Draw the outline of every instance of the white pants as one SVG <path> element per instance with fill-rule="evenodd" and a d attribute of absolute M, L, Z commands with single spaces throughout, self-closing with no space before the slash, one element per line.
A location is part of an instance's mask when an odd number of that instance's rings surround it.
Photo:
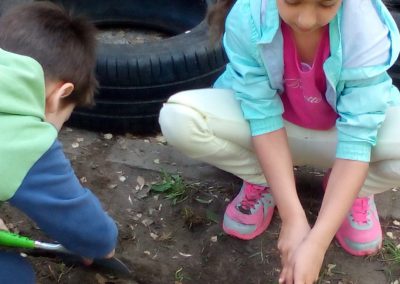
<path fill-rule="evenodd" d="M 267 184 L 265 178 L 253 149 L 248 122 L 244 119 L 239 105 L 234 96 L 232 91 L 220 89 L 200 89 L 177 93 L 168 99 L 161 110 L 159 120 L 163 134 L 169 143 L 190 157 L 208 163 L 233 174 L 249 182 L 257 184 Z M 379 131 L 377 145 L 373 148 L 368 176 L 359 196 L 375 194 L 389 190 L 400 185 L 400 107 L 393 107 L 388 110 L 386 119 Z M 335 127 L 327 131 L 320 131 L 303 128 L 285 121 L 288 140 L 294 164 L 298 166 L 308 165 L 320 168 L 328 168 L 332 166 L 335 156 L 337 136 Z"/>

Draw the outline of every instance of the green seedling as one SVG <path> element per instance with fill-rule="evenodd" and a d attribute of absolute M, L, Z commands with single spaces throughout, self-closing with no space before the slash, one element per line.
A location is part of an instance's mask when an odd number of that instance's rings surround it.
<path fill-rule="evenodd" d="M 219 214 L 218 216 L 215 212 L 208 210 L 207 209 L 206 216 L 207 220 L 208 220 L 216 224 L 220 223 L 219 222 L 219 217 L 220 219 Z"/>
<path fill-rule="evenodd" d="M 385 260 L 393 262 L 397 264 L 400 264 L 400 246 L 396 245 L 392 240 L 385 240 L 384 243 L 384 250 L 386 254 Z"/>
<path fill-rule="evenodd" d="M 175 273 L 175 282 L 181 283 L 184 279 L 183 272 L 183 267 L 180 267 Z"/>
<path fill-rule="evenodd" d="M 162 181 L 158 183 L 152 185 L 150 191 L 157 193 L 164 193 L 167 199 L 171 199 L 174 205 L 179 202 L 184 201 L 188 196 L 188 188 L 181 176 L 177 174 L 171 174 L 164 172 L 162 174 Z"/>
<path fill-rule="evenodd" d="M 399 267 L 400 261 L 400 246 L 390 239 L 385 239 L 384 241 L 383 250 L 381 251 L 380 256 L 382 261 L 386 262 L 386 264 L 384 268 L 383 267 L 383 271 L 386 275 L 391 284 L 394 279 L 398 279 L 400 275 L 400 271 Z"/>

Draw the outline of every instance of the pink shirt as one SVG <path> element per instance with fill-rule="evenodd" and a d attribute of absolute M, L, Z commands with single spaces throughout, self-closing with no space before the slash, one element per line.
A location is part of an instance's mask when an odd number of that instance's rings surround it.
<path fill-rule="evenodd" d="M 334 126 L 338 115 L 334 110 L 327 102 L 325 97 L 326 89 L 326 78 L 323 69 L 323 64 L 330 54 L 329 37 L 329 32 L 328 25 L 325 29 L 314 59 L 312 66 L 300 62 L 290 27 L 282 21 L 282 30 L 284 42 L 284 91 L 281 97 L 284 107 L 283 119 L 305 128 L 320 130 L 327 130 Z"/>

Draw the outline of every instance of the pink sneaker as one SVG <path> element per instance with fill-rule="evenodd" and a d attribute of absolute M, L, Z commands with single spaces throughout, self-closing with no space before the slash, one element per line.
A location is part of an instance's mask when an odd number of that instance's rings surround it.
<path fill-rule="evenodd" d="M 269 188 L 262 186 L 252 184 L 244 181 L 241 189 L 239 193 L 232 202 L 228 205 L 224 215 L 223 228 L 226 233 L 240 239 L 249 240 L 254 238 L 266 230 L 271 220 L 274 210 L 275 204 L 271 194 L 269 192 Z"/>
<path fill-rule="evenodd" d="M 336 238 L 337 240 L 344 250 L 353 255 L 358 256 L 364 256 L 376 253 L 382 246 L 382 231 L 379 219 L 374 200 L 374 196 L 372 195 L 368 197 L 356 198 L 350 211 L 336 234 Z"/>
<path fill-rule="evenodd" d="M 382 246 L 382 231 L 373 195 L 366 197 L 356 198 L 350 210 L 341 226 L 335 235 L 338 242 L 345 251 L 356 256 L 364 256 L 376 253 Z M 330 173 L 330 169 L 326 174 L 323 181 L 324 190 L 326 188 Z"/>

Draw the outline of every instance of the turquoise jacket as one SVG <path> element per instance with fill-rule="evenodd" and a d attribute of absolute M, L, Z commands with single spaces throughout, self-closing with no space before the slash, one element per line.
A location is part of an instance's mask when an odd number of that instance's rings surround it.
<path fill-rule="evenodd" d="M 338 132 L 336 157 L 369 162 L 372 148 L 376 143 L 378 130 L 385 118 L 386 111 L 389 106 L 400 105 L 400 95 L 387 72 L 398 57 L 400 45 L 400 38 L 397 26 L 389 12 L 380 0 L 344 0 L 337 14 L 329 24 L 330 44 L 331 53 L 323 66 L 327 81 L 326 99 L 339 115 L 336 124 Z M 279 96 L 283 91 L 283 39 L 280 27 L 280 18 L 275 0 L 238 0 L 228 15 L 223 41 L 229 60 L 226 70 L 215 83 L 214 87 L 233 89 L 242 109 L 244 116 L 249 122 L 252 135 L 254 136 L 273 131 L 283 127 L 283 106 Z"/>

